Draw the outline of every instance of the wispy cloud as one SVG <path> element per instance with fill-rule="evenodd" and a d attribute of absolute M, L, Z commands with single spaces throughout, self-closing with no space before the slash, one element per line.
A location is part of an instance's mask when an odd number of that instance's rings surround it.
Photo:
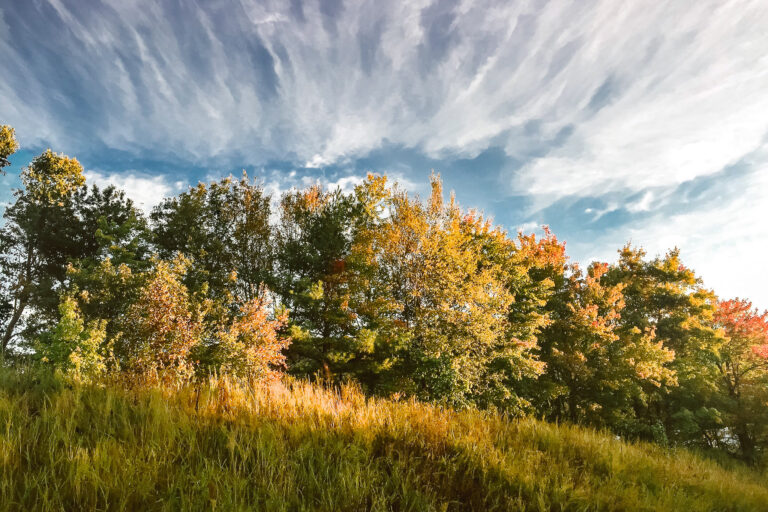
<path fill-rule="evenodd" d="M 178 164 L 165 184 L 175 183 L 184 165 L 228 172 L 238 165 L 267 170 L 273 162 L 283 162 L 274 181 L 279 189 L 293 186 L 288 167 L 300 169 L 297 179 L 343 180 L 348 187 L 367 170 L 396 171 L 404 179 L 422 183 L 432 165 L 442 171 L 465 205 L 482 206 L 510 227 L 543 220 L 569 240 L 577 256 L 586 257 L 630 236 L 680 243 L 692 254 L 711 252 L 707 223 L 692 220 L 714 210 L 710 222 L 724 230 L 758 212 L 739 208 L 739 194 L 725 193 L 718 202 L 688 196 L 687 211 L 675 210 L 685 186 L 709 176 L 716 191 L 723 170 L 750 155 L 756 170 L 768 160 L 759 150 L 768 131 L 768 5 L 762 0 L 717 0 L 654 2 L 617 2 L 613 0 L 530 2 L 451 0 L 376 1 L 312 0 L 255 0 L 190 2 L 41 0 L 0 5 L 0 52 L 4 57 L 0 94 L 0 121 L 15 125 L 23 146 L 53 148 L 100 161 L 95 167 L 106 169 L 104 149 Z M 741 255 L 765 248 L 764 239 L 746 236 L 731 241 Z M 752 203 L 768 204 L 768 189 L 750 190 Z M 129 164 L 139 178 L 157 170 Z M 145 182 L 125 182 L 141 193 Z"/>
<path fill-rule="evenodd" d="M 768 225 L 762 220 L 768 218 L 768 203 L 765 192 L 768 188 L 768 144 L 716 175 L 696 180 L 680 187 L 666 198 L 662 206 L 646 211 L 644 215 L 604 230 L 593 238 L 583 238 L 572 244 L 573 251 L 588 259 L 613 261 L 616 256 L 615 249 L 627 241 L 646 249 L 651 256 L 661 254 L 673 247 L 680 248 L 685 263 L 696 270 L 707 286 L 713 288 L 722 296 L 727 298 L 739 296 L 753 299 L 762 307 L 768 307 L 768 295 L 766 295 L 765 254 L 768 249 Z"/>
<path fill-rule="evenodd" d="M 224 154 L 242 154 L 251 163 L 289 156 L 316 166 L 368 152 L 386 142 L 420 147 L 431 156 L 452 152 L 471 155 L 499 143 L 512 158 L 530 160 L 523 169 L 509 176 L 512 189 L 549 197 L 588 193 L 595 187 L 623 188 L 676 183 L 719 169 L 753 148 L 767 128 L 768 44 L 762 34 L 768 20 L 766 5 L 759 1 L 643 3 L 591 2 L 508 3 L 452 2 L 349 2 L 330 9 L 328 2 L 116 2 L 91 3 L 51 0 L 3 8 L 7 24 L 4 54 L 11 56 L 8 77 L 3 81 L 4 113 L 27 141 L 41 140 L 86 151 L 96 137 L 108 147 L 126 149 L 155 148 L 160 142 L 175 153 L 202 159 Z M 67 28 L 52 32 L 47 28 L 57 23 Z M 48 114 L 41 131 L 40 111 Z M 47 38 L 28 39 L 47 30 Z"/>

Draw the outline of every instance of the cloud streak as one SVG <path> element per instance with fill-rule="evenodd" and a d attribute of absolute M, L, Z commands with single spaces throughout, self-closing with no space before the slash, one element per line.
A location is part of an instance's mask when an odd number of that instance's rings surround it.
<path fill-rule="evenodd" d="M 768 216 L 768 202 L 764 196 L 768 186 L 768 143 L 715 175 L 703 177 L 684 184 L 672 191 L 667 190 L 664 197 L 642 196 L 639 201 L 643 207 L 641 215 L 602 231 L 593 238 L 585 238 L 571 245 L 571 251 L 584 256 L 583 260 L 615 260 L 615 249 L 627 241 L 644 247 L 651 256 L 662 254 L 672 247 L 679 247 L 682 251 L 683 261 L 705 279 L 704 283 L 726 298 L 738 297 L 754 299 L 762 307 L 766 307 L 764 265 L 768 226 L 764 221 Z M 636 208 L 633 203 L 624 207 L 629 210 Z"/>
<path fill-rule="evenodd" d="M 3 39 L 11 73 L 2 83 L 3 112 L 31 144 L 45 141 L 81 151 L 90 149 L 95 135 L 107 147 L 130 150 L 156 149 L 160 140 L 172 152 L 200 160 L 237 154 L 253 165 L 270 158 L 289 157 L 318 166 L 366 153 L 386 142 L 420 148 L 432 157 L 451 153 L 472 156 L 493 145 L 502 145 L 510 157 L 528 162 L 510 177 L 512 190 L 554 197 L 588 193 L 595 185 L 626 188 L 625 176 L 632 176 L 634 187 L 680 182 L 718 170 L 750 150 L 768 128 L 764 114 L 768 105 L 768 43 L 761 37 L 768 10 L 760 1 L 643 3 L 589 2 L 512 3 L 458 2 L 198 2 L 104 2 L 96 8 L 75 1 L 51 0 L 4 7 L 3 17 L 10 28 Z"/>
<path fill-rule="evenodd" d="M 48 147 L 98 161 L 94 168 L 107 169 L 105 151 L 204 168 L 227 174 L 239 165 L 264 170 L 279 161 L 275 187 L 291 187 L 290 166 L 300 170 L 300 178 L 351 183 L 366 170 L 395 171 L 408 181 L 423 181 L 432 165 L 444 171 L 449 185 L 511 227 L 545 220 L 570 240 L 578 258 L 600 253 L 622 233 L 654 243 L 661 240 L 690 245 L 691 255 L 716 250 L 705 242 L 708 232 L 695 215 L 731 233 L 730 224 L 764 212 L 758 208 L 739 208 L 740 194 L 719 180 L 732 180 L 750 187 L 750 203 L 768 203 L 768 193 L 755 170 L 736 179 L 722 171 L 749 157 L 750 169 L 764 169 L 768 159 L 762 150 L 768 130 L 768 7 L 763 0 L 714 0 L 665 2 L 417 0 L 405 2 L 318 0 L 100 1 L 42 0 L 5 3 L 0 8 L 0 51 L 4 56 L 4 75 L 0 82 L 0 121 L 14 124 L 24 147 Z M 177 182 L 179 173 L 158 178 L 158 170 L 125 164 L 131 172 L 100 171 L 93 176 L 123 182 L 140 194 Z M 716 206 L 706 197 L 682 197 L 686 186 L 711 176 L 708 190 L 723 190 Z M 746 235 L 732 242 L 741 254 L 766 249 L 764 239 Z M 145 195 L 141 201 L 151 205 L 157 196 Z M 768 292 L 757 292 L 768 307 Z M 686 211 L 674 209 L 685 199 Z"/>

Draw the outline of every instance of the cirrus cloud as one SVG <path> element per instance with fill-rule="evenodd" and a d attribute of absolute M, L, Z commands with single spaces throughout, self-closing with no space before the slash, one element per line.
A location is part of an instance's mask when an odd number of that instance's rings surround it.
<path fill-rule="evenodd" d="M 756 262 L 744 255 L 766 250 L 764 237 L 727 237 L 762 211 L 759 207 L 742 208 L 744 196 L 728 183 L 749 187 L 749 204 L 768 204 L 768 192 L 758 179 L 768 159 L 762 150 L 768 130 L 768 6 L 763 0 L 673 0 L 668 2 L 444 0 L 393 1 L 297 0 L 124 1 L 18 0 L 0 5 L 0 49 L 5 73 L 0 81 L 0 121 L 14 125 L 23 147 L 55 149 L 80 156 L 98 179 L 120 183 L 148 206 L 181 182 L 192 183 L 207 175 L 223 175 L 243 167 L 267 172 L 279 191 L 307 179 L 350 185 L 367 171 L 394 172 L 409 182 L 423 182 L 432 167 L 442 171 L 448 186 L 510 227 L 545 221 L 568 240 L 576 258 L 587 259 L 630 237 L 653 247 L 675 242 L 691 253 L 707 279 L 745 283 L 742 289 L 768 307 L 768 278 L 747 279 L 737 271 L 712 271 L 724 253 L 749 266 Z M 747 159 L 753 170 L 738 177 L 724 171 Z M 713 233 L 729 239 L 729 249 L 707 243 Z M 710 195 L 682 196 L 693 185 L 707 188 Z M 719 190 L 718 201 L 706 199 Z"/>

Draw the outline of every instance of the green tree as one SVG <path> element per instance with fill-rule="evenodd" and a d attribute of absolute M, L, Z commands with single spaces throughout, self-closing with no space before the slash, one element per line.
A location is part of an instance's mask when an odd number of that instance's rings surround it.
<path fill-rule="evenodd" d="M 715 363 L 719 348 L 724 340 L 714 323 L 717 299 L 712 291 L 705 289 L 693 271 L 682 264 L 678 249 L 671 250 L 663 257 L 646 260 L 644 250 L 627 245 L 619 253 L 619 259 L 602 278 L 605 285 L 622 284 L 625 306 L 621 313 L 620 334 L 630 334 L 636 331 L 653 333 L 666 349 L 674 352 L 674 359 L 666 365 L 677 375 L 677 386 L 663 386 L 645 402 L 636 402 L 637 416 L 645 421 L 643 427 L 638 426 L 637 435 L 660 441 L 685 442 L 700 442 L 706 430 L 717 420 L 718 412 L 711 402 L 717 375 Z"/>
<path fill-rule="evenodd" d="M 110 359 L 109 346 L 105 343 L 106 337 L 106 321 L 95 321 L 86 326 L 75 299 L 66 295 L 62 300 L 60 306 L 60 320 L 52 330 L 41 337 L 40 343 L 36 345 L 36 352 L 43 361 L 51 364 L 66 375 L 80 382 L 92 382 L 107 372 L 107 363 Z"/>
<path fill-rule="evenodd" d="M 85 187 L 81 168 L 76 160 L 47 151 L 33 161 L 21 176 L 25 188 L 16 192 L 16 202 L 5 211 L 6 224 L 0 232 L 0 271 L 5 277 L 4 293 L 10 306 L 4 326 L 5 346 L 23 331 L 28 341 L 58 321 L 60 295 L 64 293 L 74 294 L 87 287 L 94 295 L 105 295 L 116 291 L 95 290 L 99 267 L 106 258 L 118 265 L 126 264 L 134 270 L 147 266 L 149 248 L 146 222 L 143 215 L 123 193 L 113 188 Z M 113 315 L 102 301 L 81 302 L 83 315 L 88 319 L 108 318 Z M 108 307 L 119 310 L 120 295 Z"/>
<path fill-rule="evenodd" d="M 124 193 L 110 186 L 103 189 L 93 186 L 89 189 L 82 187 L 73 197 L 76 220 L 76 241 L 80 250 L 78 254 L 73 254 L 67 269 L 67 293 L 79 296 L 79 305 L 86 319 L 110 319 L 119 317 L 136 298 L 141 272 L 150 268 L 150 236 L 146 219 L 143 214 Z M 108 328 L 109 336 L 114 335 L 114 323 L 109 323 Z"/>
<path fill-rule="evenodd" d="M 185 277 L 185 284 L 197 292 L 206 284 L 211 297 L 226 302 L 249 301 L 258 297 L 266 284 L 270 286 L 273 273 L 274 250 L 270 222 L 271 198 L 262 187 L 252 183 L 245 172 L 240 180 L 226 179 L 206 185 L 202 183 L 177 197 L 166 199 L 151 214 L 153 225 L 153 239 L 160 258 L 172 258 L 178 251 L 193 260 L 192 264 Z"/>
<path fill-rule="evenodd" d="M 355 313 L 350 306 L 351 291 L 349 258 L 354 238 L 355 219 L 359 214 L 359 205 L 354 197 L 342 194 L 340 190 L 325 191 L 319 186 L 312 186 L 305 190 L 288 192 L 281 198 L 279 223 L 276 236 L 277 268 L 275 288 L 283 304 L 290 310 L 293 341 L 288 352 L 289 371 L 298 375 L 312 376 L 320 372 L 327 378 L 343 378 L 348 372 L 346 366 L 354 354 L 355 341 L 360 327 Z"/>
<path fill-rule="evenodd" d="M 608 270 L 608 265 L 597 263 L 590 265 L 585 275 L 575 264 L 564 264 L 555 278 L 557 284 L 556 291 L 547 305 L 552 323 L 546 327 L 540 337 L 541 358 L 546 364 L 546 370 L 537 383 L 533 399 L 541 413 L 554 420 L 568 420 L 600 427 L 607 427 L 621 433 L 633 433 L 638 429 L 635 407 L 636 403 L 643 403 L 662 386 L 672 386 L 675 382 L 674 372 L 666 366 L 675 355 L 654 338 L 653 332 L 636 329 L 621 330 L 621 317 L 624 307 L 623 285 L 605 285 L 600 280 Z"/>
<path fill-rule="evenodd" d="M 74 195 L 75 208 L 78 219 L 79 242 L 82 254 L 80 263 L 87 265 L 96 264 L 108 257 L 117 265 L 126 264 L 133 269 L 146 268 L 151 254 L 150 236 L 146 219 L 142 211 L 135 206 L 132 200 L 126 197 L 125 192 L 112 186 L 101 189 L 94 185 L 89 188 L 83 187 Z"/>
<path fill-rule="evenodd" d="M 81 253 L 75 234 L 77 224 L 74 211 L 72 197 L 84 183 L 82 168 L 76 160 L 48 150 L 34 159 L 23 171 L 21 177 L 24 188 L 16 192 L 16 200 L 4 213 L 5 223 L 0 232 L 0 279 L 3 283 L 4 304 L 10 304 L 0 335 L 0 347 L 4 353 L 12 340 L 18 335 L 25 318 L 25 313 L 30 307 L 35 308 L 41 318 L 31 318 L 26 325 L 27 330 L 34 330 L 35 326 L 45 320 L 55 321 L 58 303 L 58 296 L 66 276 L 67 263 Z"/>

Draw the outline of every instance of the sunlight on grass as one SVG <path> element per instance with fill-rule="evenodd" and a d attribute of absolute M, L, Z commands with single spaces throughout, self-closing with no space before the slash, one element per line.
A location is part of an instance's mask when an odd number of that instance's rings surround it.
<path fill-rule="evenodd" d="M 198 389 L 124 391 L 116 387 L 71 387 L 40 375 L 4 372 L 0 386 L 0 509 L 15 510 L 433 510 L 765 510 L 768 505 L 768 490 L 757 474 L 742 468 L 727 469 L 685 451 L 670 451 L 653 445 L 622 443 L 605 434 L 571 426 L 549 424 L 533 420 L 507 420 L 496 415 L 471 410 L 458 412 L 420 403 L 367 399 L 351 385 L 334 391 L 301 382 L 275 384 L 270 387 L 246 387 L 226 379 L 212 380 Z"/>

